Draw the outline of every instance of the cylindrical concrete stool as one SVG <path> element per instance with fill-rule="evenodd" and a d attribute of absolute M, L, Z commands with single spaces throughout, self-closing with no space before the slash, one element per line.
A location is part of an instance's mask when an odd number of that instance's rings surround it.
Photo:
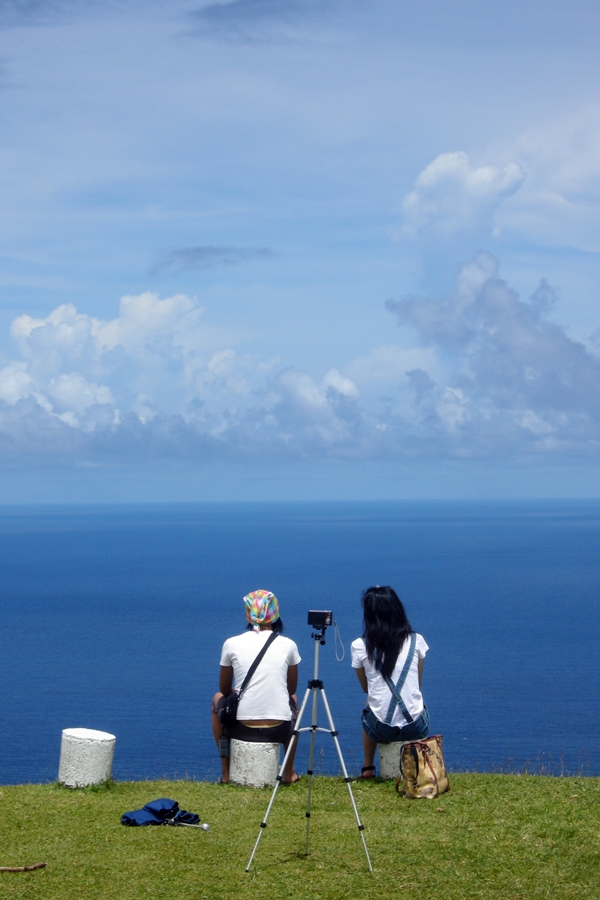
<path fill-rule="evenodd" d="M 110 778 L 116 740 L 115 736 L 105 732 L 83 728 L 72 728 L 63 730 L 62 735 L 58 781 L 68 787 L 81 787 L 93 784 L 97 784 Z"/>
<path fill-rule="evenodd" d="M 382 779 L 392 779 L 396 780 L 401 774 L 400 765 L 400 754 L 405 742 L 395 742 L 388 744 L 378 744 L 379 756 L 379 774 Z"/>
<path fill-rule="evenodd" d="M 237 784 L 260 788 L 266 785 L 274 786 L 280 766 L 279 760 L 280 754 L 280 743 L 245 742 L 233 739 L 230 742 L 230 781 Z"/>

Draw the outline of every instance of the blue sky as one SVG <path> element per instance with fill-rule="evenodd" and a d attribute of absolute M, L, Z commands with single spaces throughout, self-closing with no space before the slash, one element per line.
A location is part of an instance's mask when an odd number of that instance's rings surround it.
<path fill-rule="evenodd" d="M 0 225 L 0 501 L 598 496 L 600 492 L 600 102 L 597 3 L 374 0 L 236 0 L 216 3 L 182 2 L 1 0 L 0 7 L 0 161 L 2 180 Z"/>

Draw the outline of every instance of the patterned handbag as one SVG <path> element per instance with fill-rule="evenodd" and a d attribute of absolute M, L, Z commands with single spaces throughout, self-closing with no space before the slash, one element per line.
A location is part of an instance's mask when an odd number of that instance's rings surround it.
<path fill-rule="evenodd" d="M 442 735 L 434 735 L 421 740 L 405 743 L 402 748 L 400 757 L 401 769 L 401 774 L 396 783 L 396 791 L 402 792 L 403 796 L 410 798 L 423 798 L 432 799 L 450 789 L 442 749 Z"/>

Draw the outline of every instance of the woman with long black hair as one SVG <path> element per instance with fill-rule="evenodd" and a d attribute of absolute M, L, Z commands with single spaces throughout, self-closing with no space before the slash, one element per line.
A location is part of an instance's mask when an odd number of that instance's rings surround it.
<path fill-rule="evenodd" d="M 413 632 L 402 603 L 394 590 L 388 586 L 367 588 L 362 598 L 364 621 L 363 637 L 355 640 L 351 646 L 352 666 L 356 671 L 360 684 L 367 696 L 367 706 L 361 716 L 364 757 L 361 778 L 370 778 L 375 776 L 374 760 L 377 744 L 416 740 L 426 737 L 429 731 L 429 717 L 421 692 L 423 665 L 428 646 L 423 637 Z"/>

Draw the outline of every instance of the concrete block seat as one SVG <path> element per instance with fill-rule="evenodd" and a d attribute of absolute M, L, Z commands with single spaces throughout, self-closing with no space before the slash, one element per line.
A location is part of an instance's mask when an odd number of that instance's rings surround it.
<path fill-rule="evenodd" d="M 110 778 L 116 740 L 115 736 L 105 732 L 84 728 L 70 728 L 63 730 L 62 735 L 58 781 L 68 787 L 80 787 L 100 783 Z"/>
<path fill-rule="evenodd" d="M 379 760 L 379 776 L 383 779 L 392 779 L 397 780 L 401 773 L 400 766 L 400 757 L 402 748 L 405 742 L 396 742 L 388 744 L 378 744 Z"/>
<path fill-rule="evenodd" d="M 230 782 L 242 785 L 260 788 L 266 786 L 274 786 L 280 766 L 280 743 L 247 742 L 233 739 L 230 742 Z"/>

